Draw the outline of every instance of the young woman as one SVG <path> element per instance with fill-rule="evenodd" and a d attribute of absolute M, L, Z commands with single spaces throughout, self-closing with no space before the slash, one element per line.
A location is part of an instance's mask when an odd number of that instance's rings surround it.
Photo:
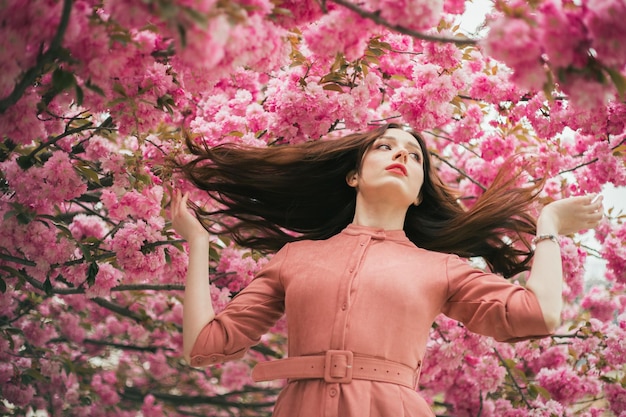
<path fill-rule="evenodd" d="M 601 198 L 582 196 L 557 201 L 545 206 L 536 222 L 526 213 L 539 188 L 516 188 L 503 172 L 470 211 L 465 211 L 437 177 L 422 138 L 398 125 L 386 125 L 365 134 L 355 134 L 339 139 L 261 149 L 228 145 L 207 149 L 189 144 L 198 158 L 181 168 L 187 177 L 224 206 L 210 214 L 196 208 L 197 218 L 187 207 L 187 196 L 177 191 L 173 197 L 171 213 L 174 228 L 189 244 L 189 265 L 184 304 L 184 357 L 194 366 L 203 366 L 239 358 L 285 313 L 288 321 L 288 359 L 258 364 L 252 375 L 257 380 L 287 378 L 289 382 L 277 400 L 273 415 L 284 417 L 434 416 L 416 390 L 430 326 L 440 312 L 465 324 L 469 330 L 507 342 L 550 335 L 560 323 L 562 278 L 561 260 L 557 236 L 595 227 L 603 215 Z M 228 216 L 231 220 L 221 225 L 241 245 L 266 251 L 279 250 L 254 279 L 217 317 L 208 302 L 209 295 L 207 216 Z M 526 287 L 512 284 L 498 275 L 475 269 L 459 257 L 482 256 L 494 272 L 509 276 L 528 268 L 534 255 Z M 524 234 L 536 232 L 534 252 Z"/>

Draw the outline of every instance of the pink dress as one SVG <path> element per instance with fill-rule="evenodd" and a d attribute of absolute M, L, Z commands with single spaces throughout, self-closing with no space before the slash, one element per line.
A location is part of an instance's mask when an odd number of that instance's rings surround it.
<path fill-rule="evenodd" d="M 354 225 L 350 225 L 340 233 L 326 240 L 293 242 L 283 247 L 259 273 L 255 279 L 210 323 L 200 332 L 191 354 L 193 366 L 203 366 L 239 358 L 285 313 L 288 325 L 288 350 L 290 357 L 321 355 L 330 350 L 349 350 L 359 357 L 380 358 L 407 366 L 419 373 L 432 323 L 438 314 L 442 313 L 465 324 L 469 330 L 504 342 L 548 335 L 540 307 L 533 293 L 496 275 L 477 270 L 456 256 L 420 249 L 410 242 L 403 231 L 390 231 Z M 389 416 L 433 417 L 434 413 L 414 388 L 378 380 L 353 379 L 348 383 L 327 382 L 321 378 L 309 379 L 291 379 L 278 398 L 273 415 L 277 417 L 376 417 Z"/>

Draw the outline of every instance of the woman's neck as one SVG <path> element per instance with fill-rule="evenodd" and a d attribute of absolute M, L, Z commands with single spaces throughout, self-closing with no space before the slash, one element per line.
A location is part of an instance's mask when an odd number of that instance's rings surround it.
<path fill-rule="evenodd" d="M 360 200 L 357 195 L 357 200 L 354 217 L 352 223 L 357 225 L 371 227 L 380 228 L 386 230 L 403 230 L 407 208 L 400 208 L 394 205 L 380 204 L 369 204 L 362 200 Z"/>

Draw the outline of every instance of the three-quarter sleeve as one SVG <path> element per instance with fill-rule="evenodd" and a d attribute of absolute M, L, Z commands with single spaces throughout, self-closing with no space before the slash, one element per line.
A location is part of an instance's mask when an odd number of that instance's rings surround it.
<path fill-rule="evenodd" d="M 522 286 L 512 283 L 497 275 L 488 273 L 474 268 L 465 261 L 455 256 L 450 256 L 447 261 L 446 269 L 448 282 L 448 295 L 442 310 L 444 314 L 463 323 L 470 331 L 492 337 L 499 341 L 514 342 L 534 338 L 540 338 L 550 335 L 545 323 L 541 308 L 534 293 Z"/>
<path fill-rule="evenodd" d="M 284 289 L 281 279 L 281 270 L 286 259 L 289 245 L 286 245 L 272 257 L 246 288 L 233 298 L 223 311 L 217 314 L 215 318 L 202 329 L 195 342 L 190 354 L 192 366 L 201 367 L 241 358 L 250 347 L 258 343 L 262 335 L 266 333 L 284 313 Z"/>

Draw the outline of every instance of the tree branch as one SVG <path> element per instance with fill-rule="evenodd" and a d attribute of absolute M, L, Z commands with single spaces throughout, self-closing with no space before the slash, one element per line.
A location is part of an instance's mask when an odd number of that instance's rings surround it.
<path fill-rule="evenodd" d="M 493 348 L 493 350 L 496 354 L 500 362 L 505 368 L 509 377 L 512 381 L 516 389 L 519 393 L 524 403 L 528 409 L 533 409 L 524 394 L 523 390 L 515 378 L 511 370 L 504 359 L 501 355 L 497 348 Z"/>
<path fill-rule="evenodd" d="M 35 80 L 40 76 L 45 66 L 54 61 L 61 47 L 62 40 L 68 25 L 73 2 L 72 0 L 64 0 L 61 18 L 57 30 L 48 50 L 40 55 L 37 60 L 35 66 L 27 70 L 19 82 L 8 96 L 0 100 L 0 115 L 13 105 L 16 104 L 23 95 L 28 87 L 34 84 Z"/>
<path fill-rule="evenodd" d="M 134 320 L 138 323 L 143 325 L 149 317 L 144 317 L 132 311 L 125 307 L 119 305 L 112 302 L 99 297 L 96 297 L 90 300 L 102 307 L 120 315 L 130 318 Z"/>
<path fill-rule="evenodd" d="M 348 9 L 367 19 L 371 20 L 375 23 L 388 28 L 399 33 L 404 34 L 419 39 L 432 42 L 453 43 L 460 46 L 467 45 L 474 45 L 478 42 L 473 39 L 450 38 L 424 34 L 399 25 L 394 25 L 382 18 L 378 12 L 370 12 L 363 9 L 349 1 L 343 0 L 331 0 L 331 1 Z"/>
<path fill-rule="evenodd" d="M 0 253 L 0 259 L 11 262 L 17 263 L 22 265 L 29 266 L 33 267 L 37 265 L 35 262 L 25 259 L 16 257 L 8 254 Z"/>
<path fill-rule="evenodd" d="M 259 409 L 272 407 L 275 403 L 271 401 L 265 402 L 255 402 L 247 403 L 239 401 L 234 401 L 226 399 L 230 396 L 240 395 L 250 393 L 257 393 L 265 395 L 276 395 L 280 389 L 265 389 L 250 387 L 246 391 L 234 392 L 222 395 L 207 396 L 197 395 L 176 395 L 167 393 L 151 391 L 150 394 L 160 401 L 166 402 L 175 405 L 182 405 L 186 406 L 195 405 L 213 405 L 225 407 L 231 407 L 239 409 Z M 124 387 L 124 391 L 119 394 L 126 399 L 138 402 L 143 402 L 143 398 L 148 394 L 135 387 Z"/>

